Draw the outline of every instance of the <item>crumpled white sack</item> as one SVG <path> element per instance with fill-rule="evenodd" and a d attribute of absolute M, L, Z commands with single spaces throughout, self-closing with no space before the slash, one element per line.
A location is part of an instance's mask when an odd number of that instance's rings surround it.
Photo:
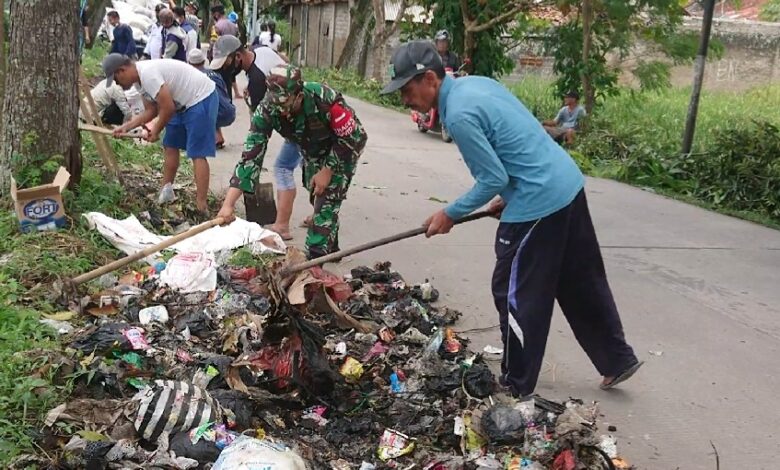
<path fill-rule="evenodd" d="M 230 250 L 243 246 L 247 246 L 256 254 L 270 253 L 285 254 L 286 246 L 282 239 L 277 233 L 264 229 L 256 223 L 238 218 L 229 225 L 213 227 L 193 237 L 178 243 L 169 248 L 179 252 L 197 252 L 214 253 L 224 250 Z M 115 219 L 98 212 L 90 212 L 83 215 L 88 222 L 91 228 L 96 229 L 113 245 L 127 254 L 133 254 L 163 241 L 171 237 L 157 235 L 146 229 L 134 215 L 122 220 Z M 158 255 L 152 255 L 144 259 L 151 265 L 159 259 Z"/>

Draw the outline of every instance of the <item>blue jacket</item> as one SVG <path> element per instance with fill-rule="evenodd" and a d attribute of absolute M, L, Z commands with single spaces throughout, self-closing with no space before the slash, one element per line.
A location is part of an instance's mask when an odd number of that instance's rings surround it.
<path fill-rule="evenodd" d="M 162 58 L 169 58 L 186 62 L 186 51 L 185 44 L 186 32 L 181 27 L 174 23 L 172 26 L 162 31 L 163 42 L 162 45 Z M 167 52 L 173 43 L 176 45 L 175 52 L 171 55 Z"/>
<path fill-rule="evenodd" d="M 110 53 L 118 53 L 130 56 L 136 53 L 136 44 L 133 37 L 133 33 L 132 29 L 129 25 L 120 23 L 114 28 L 113 35 L 114 39 Z"/>
<path fill-rule="evenodd" d="M 516 223 L 532 221 L 550 215 L 571 203 L 584 185 L 584 177 L 570 155 L 547 134 L 541 124 L 509 90 L 494 80 L 483 77 L 471 76 L 455 79 L 446 76 L 439 91 L 439 108 L 444 125 L 459 148 L 464 160 L 476 182 L 470 190 L 445 209 L 448 216 L 454 219 L 460 218 L 483 206 L 499 194 L 506 203 L 501 222 Z"/>
<path fill-rule="evenodd" d="M 217 128 L 229 126 L 235 121 L 236 113 L 236 109 L 231 99 L 229 98 L 226 84 L 220 74 L 214 70 L 206 69 L 204 71 L 207 75 L 215 84 L 218 95 L 219 101 L 217 116 Z"/>

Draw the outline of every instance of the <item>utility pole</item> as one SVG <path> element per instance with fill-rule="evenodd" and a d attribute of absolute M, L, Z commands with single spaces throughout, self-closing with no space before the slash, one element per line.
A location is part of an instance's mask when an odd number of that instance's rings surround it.
<path fill-rule="evenodd" d="M 694 71 L 694 80 L 692 93 L 687 116 L 682 145 L 682 154 L 690 154 L 694 136 L 699 103 L 703 80 L 706 59 L 711 31 L 713 17 L 715 6 L 715 0 L 704 0 L 704 7 L 701 36 L 700 40 L 699 49 L 695 60 Z"/>

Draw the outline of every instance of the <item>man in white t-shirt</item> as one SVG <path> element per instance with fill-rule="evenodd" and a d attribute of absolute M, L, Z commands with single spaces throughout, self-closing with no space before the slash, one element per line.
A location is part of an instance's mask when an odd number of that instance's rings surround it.
<path fill-rule="evenodd" d="M 193 162 L 196 186 L 196 200 L 198 211 L 208 213 L 207 196 L 209 184 L 209 165 L 206 158 L 216 156 L 215 132 L 218 107 L 218 95 L 212 80 L 185 62 L 169 59 L 135 62 L 121 54 L 110 54 L 103 60 L 103 69 L 109 86 L 114 80 L 125 90 L 138 83 L 146 106 L 145 112 L 114 130 L 116 136 L 158 118 L 148 131 L 147 141 L 153 142 L 158 140 L 161 132 L 165 129 L 163 143 L 165 158 L 163 174 L 163 184 L 158 201 L 162 203 L 174 201 L 175 197 L 172 186 L 179 164 L 179 151 L 184 148 Z"/>

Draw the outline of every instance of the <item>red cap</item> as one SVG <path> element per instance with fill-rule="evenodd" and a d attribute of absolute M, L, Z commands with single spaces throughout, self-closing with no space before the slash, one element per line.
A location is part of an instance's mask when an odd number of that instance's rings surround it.
<path fill-rule="evenodd" d="M 338 137 L 345 137 L 351 134 L 355 129 L 356 124 L 352 112 L 339 104 L 336 103 L 331 106 L 330 113 L 331 117 L 330 119 L 331 127 Z"/>

